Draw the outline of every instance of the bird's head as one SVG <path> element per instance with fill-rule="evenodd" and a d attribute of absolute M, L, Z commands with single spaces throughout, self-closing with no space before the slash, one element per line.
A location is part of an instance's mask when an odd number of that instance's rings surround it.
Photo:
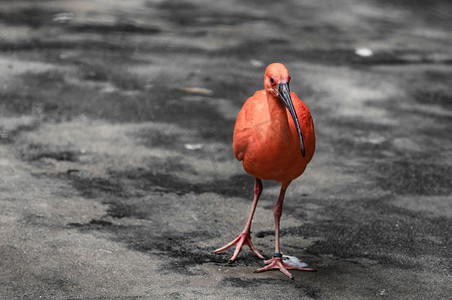
<path fill-rule="evenodd" d="M 305 149 L 302 135 L 298 118 L 291 99 L 289 85 L 291 77 L 287 69 L 283 64 L 279 63 L 273 63 L 268 66 L 265 73 L 265 77 L 264 82 L 265 90 L 270 93 L 276 98 L 282 101 L 289 111 L 295 124 L 297 131 L 300 143 L 301 153 L 304 158 L 305 154 Z"/>
<path fill-rule="evenodd" d="M 265 77 L 264 82 L 265 90 L 271 93 L 276 97 L 280 97 L 279 90 L 281 85 L 289 85 L 291 77 L 287 69 L 283 64 L 279 63 L 273 63 L 268 66 L 265 73 Z"/>

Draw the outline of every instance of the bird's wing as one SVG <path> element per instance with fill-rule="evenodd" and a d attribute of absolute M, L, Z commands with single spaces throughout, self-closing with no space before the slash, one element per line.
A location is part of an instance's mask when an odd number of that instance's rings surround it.
<path fill-rule="evenodd" d="M 262 91 L 257 91 L 253 96 L 247 99 L 238 115 L 235 126 L 234 130 L 233 143 L 233 149 L 235 157 L 241 162 L 244 158 L 245 153 L 248 145 L 252 140 L 252 135 L 255 117 L 254 114 L 256 110 L 251 108 L 258 106 L 260 98 L 262 98 Z"/>
<path fill-rule="evenodd" d="M 246 115 L 245 104 L 237 118 L 234 130 L 233 141 L 233 148 L 234 154 L 238 161 L 242 161 L 244 157 L 250 136 L 250 131 L 247 125 L 246 119 Z"/>

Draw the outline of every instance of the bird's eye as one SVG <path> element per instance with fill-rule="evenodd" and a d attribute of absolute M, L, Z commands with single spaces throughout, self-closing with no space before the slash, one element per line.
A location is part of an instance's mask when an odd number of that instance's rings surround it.
<path fill-rule="evenodd" d="M 271 84 L 274 84 L 275 82 L 274 78 L 272 76 L 270 79 Z"/>

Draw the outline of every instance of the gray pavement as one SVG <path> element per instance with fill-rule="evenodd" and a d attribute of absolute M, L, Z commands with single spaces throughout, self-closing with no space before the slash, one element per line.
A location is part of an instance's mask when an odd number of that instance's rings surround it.
<path fill-rule="evenodd" d="M 95 1 L 0 1 L 0 299 L 450 299 L 452 292 L 452 137 L 452 35 L 451 3 L 447 1 L 246 1 Z M 304 175 L 292 183 L 287 192 L 281 226 L 281 245 L 283 253 L 296 256 L 318 271 L 314 273 L 294 272 L 294 281 L 277 272 L 252 273 L 264 264 L 245 247 L 234 264 L 226 264 L 233 250 L 214 255 L 213 250 L 236 238 L 245 224 L 253 195 L 253 178 L 245 173 L 232 154 L 232 133 L 236 116 L 245 99 L 263 87 L 263 74 L 267 63 L 284 62 L 292 76 L 291 87 L 310 108 L 316 126 L 317 150 Z M 252 227 L 254 244 L 268 258 L 274 248 L 273 209 L 279 190 L 279 183 L 266 181 Z"/>

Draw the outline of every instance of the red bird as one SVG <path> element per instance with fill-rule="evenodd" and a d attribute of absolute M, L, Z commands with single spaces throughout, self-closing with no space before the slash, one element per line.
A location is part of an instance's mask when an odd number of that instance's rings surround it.
<path fill-rule="evenodd" d="M 294 93 L 289 91 L 290 75 L 286 67 L 279 63 L 273 63 L 266 68 L 264 83 L 265 89 L 257 92 L 245 102 L 237 118 L 234 130 L 233 143 L 233 148 L 235 156 L 239 161 L 243 161 L 243 168 L 249 174 L 255 177 L 254 198 L 251 211 L 245 227 L 241 234 L 230 243 L 214 251 L 220 252 L 236 244 L 235 252 L 229 262 L 230 264 L 236 259 L 244 244 L 248 245 L 259 258 L 263 259 L 262 255 L 257 251 L 251 241 L 250 228 L 259 197 L 263 189 L 262 180 L 275 180 L 281 182 L 280 194 L 274 210 L 275 228 L 275 251 L 272 259 L 265 261 L 266 266 L 254 272 L 261 272 L 273 269 L 278 269 L 292 279 L 294 277 L 287 269 L 306 271 L 314 271 L 310 268 L 296 267 L 283 262 L 279 241 L 279 229 L 285 193 L 287 188 L 292 181 L 301 175 L 312 158 L 315 150 L 315 137 L 313 121 L 307 106 Z"/>

